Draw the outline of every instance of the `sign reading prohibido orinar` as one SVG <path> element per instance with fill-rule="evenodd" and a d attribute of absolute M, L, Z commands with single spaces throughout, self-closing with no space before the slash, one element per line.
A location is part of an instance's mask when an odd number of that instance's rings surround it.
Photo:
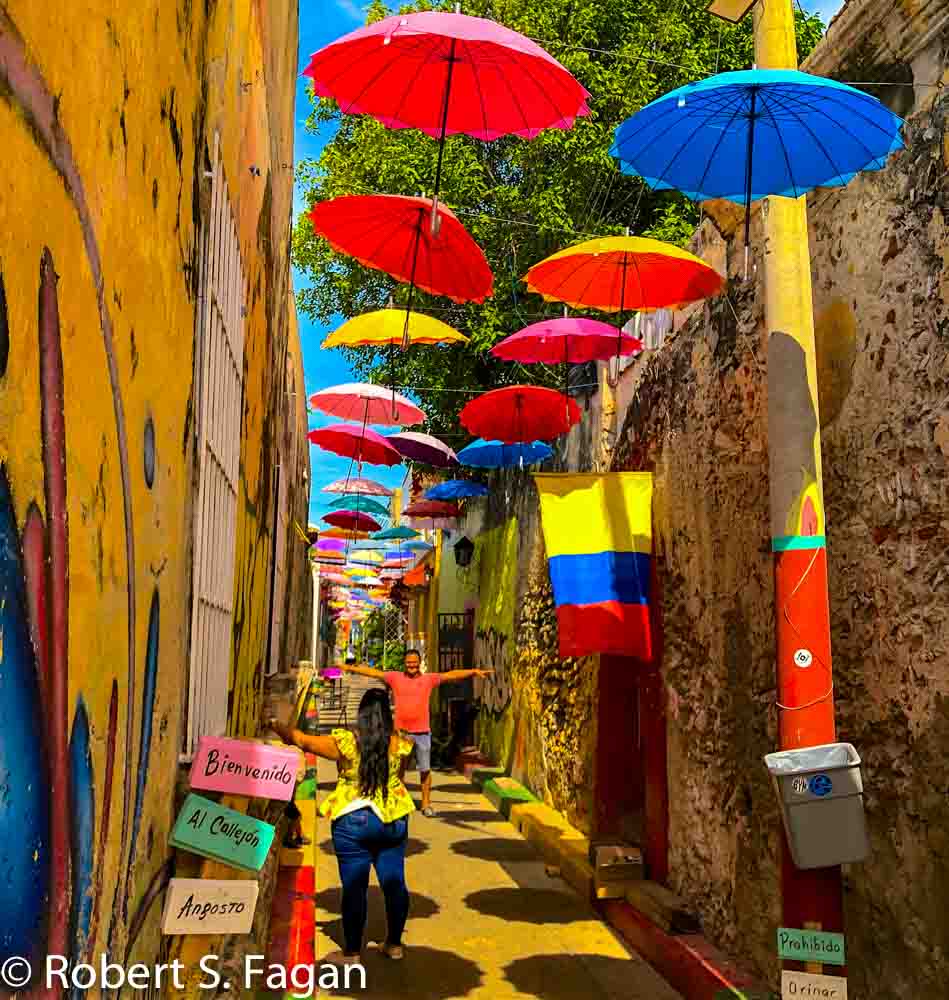
<path fill-rule="evenodd" d="M 192 793 L 188 796 L 172 831 L 170 842 L 172 846 L 249 871 L 259 871 L 267 857 L 275 832 L 275 827 Z"/>

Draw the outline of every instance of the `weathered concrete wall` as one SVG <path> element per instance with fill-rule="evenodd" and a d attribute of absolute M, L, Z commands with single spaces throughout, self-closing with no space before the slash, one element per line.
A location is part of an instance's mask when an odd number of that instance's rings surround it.
<path fill-rule="evenodd" d="M 828 536 L 838 736 L 855 744 L 864 760 L 872 856 L 846 873 L 848 965 L 854 995 L 938 995 L 949 974 L 949 925 L 941 901 L 949 876 L 946 838 L 949 734 L 949 624 L 947 617 L 949 494 L 947 490 L 949 351 L 946 127 L 949 102 L 940 97 L 917 112 L 907 126 L 908 149 L 881 172 L 809 197 Z M 634 367 L 635 395 L 614 455 L 614 467 L 656 469 L 655 526 L 663 590 L 666 646 L 663 667 L 669 702 L 670 858 L 672 886 L 696 905 L 711 938 L 777 979 L 773 932 L 780 915 L 778 815 L 761 757 L 776 745 L 772 587 L 768 532 L 766 354 L 760 285 L 732 286 L 731 299 L 700 308 L 662 351 Z M 726 246 L 733 273 L 741 266 L 740 239 Z M 722 248 L 720 235 L 706 222 L 706 242 Z"/>
<path fill-rule="evenodd" d="M 246 275 L 244 388 L 230 719 L 235 733 L 256 731 L 269 607 L 273 467 L 278 428 L 287 420 L 283 371 L 294 332 L 290 319 L 288 254 L 297 23 L 296 0 L 52 4 L 0 1 L 0 130 L 7 163 L 0 198 L 0 687 L 0 956 L 59 953 L 81 960 L 100 953 L 151 960 L 159 953 L 160 894 L 165 880 L 189 650 L 194 471 L 194 346 L 200 231 L 209 209 L 206 164 L 217 135 Z M 302 520 L 306 507 L 302 459 L 296 462 L 290 500 Z"/>
<path fill-rule="evenodd" d="M 479 731 L 482 748 L 543 800 L 565 814 L 573 825 L 590 833 L 593 813 L 594 751 L 596 744 L 596 658 L 560 661 L 556 622 L 541 528 L 537 492 L 529 470 L 510 469 L 489 475 L 490 496 L 474 505 L 460 531 L 476 542 L 476 553 L 467 578 L 471 594 L 477 594 L 475 665 L 495 670 L 495 677 L 481 686 L 482 707 Z M 594 420 L 589 420 L 562 442 L 551 468 L 589 467 Z M 506 623 L 499 625 L 498 605 L 507 608 Z"/>

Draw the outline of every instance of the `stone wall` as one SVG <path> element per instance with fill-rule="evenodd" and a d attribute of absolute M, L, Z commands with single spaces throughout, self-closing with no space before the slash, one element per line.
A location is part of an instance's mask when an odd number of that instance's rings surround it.
<path fill-rule="evenodd" d="M 941 95 L 918 110 L 906 126 L 907 148 L 882 172 L 861 176 L 844 189 L 821 191 L 808 198 L 819 374 L 838 737 L 854 743 L 863 758 L 872 856 L 844 873 L 849 977 L 854 995 L 937 996 L 949 975 L 949 925 L 942 902 L 949 878 L 946 832 L 949 736 L 949 487 L 949 371 L 947 118 L 949 100 Z M 670 882 L 700 911 L 705 931 L 718 943 L 776 979 L 773 930 L 780 916 L 778 815 L 761 757 L 776 745 L 771 558 L 768 545 L 766 352 L 762 286 L 733 283 L 728 298 L 704 306 L 659 353 L 634 367 L 635 393 L 614 453 L 614 468 L 654 468 L 657 478 L 655 525 L 665 608 L 664 674 L 669 708 Z M 707 220 L 702 239 L 725 249 L 734 273 L 741 262 L 740 240 L 727 242 Z"/>

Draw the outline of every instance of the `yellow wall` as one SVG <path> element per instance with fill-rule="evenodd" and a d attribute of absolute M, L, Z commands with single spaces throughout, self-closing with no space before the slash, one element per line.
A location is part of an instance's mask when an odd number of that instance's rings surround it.
<path fill-rule="evenodd" d="M 244 395 L 230 722 L 237 734 L 256 730 L 268 624 L 277 428 L 306 412 L 288 407 L 284 373 L 290 325 L 287 246 L 292 176 L 292 111 L 297 49 L 295 0 L 237 0 L 187 4 L 150 0 L 73 0 L 61 5 L 15 0 L 0 4 L 0 130 L 6 166 L 0 179 L 0 714 L 0 786 L 14 790 L 0 804 L 0 955 L 35 953 L 155 955 L 161 906 L 147 906 L 163 876 L 187 681 L 193 484 L 193 357 L 200 220 L 208 208 L 204 162 L 217 131 L 238 229 L 246 281 Z M 305 519 L 305 447 L 295 463 L 291 502 Z M 40 930 L 48 908 L 51 929 L 48 942 Z M 30 595 L 48 598 L 45 618 Z M 57 515 L 56 490 L 64 490 L 63 516 Z M 43 570 L 43 539 L 53 550 Z"/>

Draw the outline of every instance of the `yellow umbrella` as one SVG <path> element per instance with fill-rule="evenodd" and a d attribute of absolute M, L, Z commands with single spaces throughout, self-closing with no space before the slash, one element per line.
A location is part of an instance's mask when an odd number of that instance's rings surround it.
<path fill-rule="evenodd" d="M 357 316 L 349 320 L 326 338 L 322 344 L 322 348 L 365 346 L 402 345 L 408 316 L 408 343 L 414 344 L 466 343 L 468 338 L 441 321 L 427 315 L 396 309 L 383 309 Z"/>
<path fill-rule="evenodd" d="M 530 291 L 540 294 L 545 300 L 561 302 L 573 307 L 612 312 L 674 309 L 719 293 L 723 286 L 723 279 L 710 265 L 687 251 L 668 243 L 642 237 L 617 236 L 593 239 L 556 253 L 530 268 L 524 279 Z"/>

